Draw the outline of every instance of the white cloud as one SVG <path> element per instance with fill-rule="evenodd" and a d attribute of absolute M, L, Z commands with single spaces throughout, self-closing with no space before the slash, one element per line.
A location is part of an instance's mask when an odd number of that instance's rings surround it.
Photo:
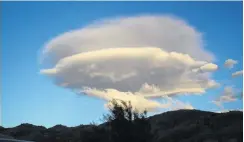
<path fill-rule="evenodd" d="M 150 85 L 146 83 L 144 84 L 143 84 L 139 91 L 140 93 L 147 94 L 152 94 L 160 92 L 160 90 L 157 86 L 153 85 Z"/>
<path fill-rule="evenodd" d="M 217 88 L 221 86 L 221 84 L 213 80 L 209 80 L 207 84 L 206 83 L 206 88 Z"/>
<path fill-rule="evenodd" d="M 238 61 L 231 59 L 227 59 L 224 64 L 225 67 L 230 69 L 234 67 L 234 65 L 238 63 Z"/>
<path fill-rule="evenodd" d="M 111 101 L 114 100 L 118 100 L 123 101 L 128 103 L 129 101 L 131 104 L 133 109 L 139 111 L 139 112 L 143 112 L 144 110 L 151 111 L 156 111 L 160 109 L 174 110 L 183 109 L 194 109 L 194 107 L 189 103 L 185 103 L 178 100 L 167 97 L 168 96 L 163 97 L 164 103 L 162 103 L 148 99 L 144 98 L 144 96 L 140 94 L 134 94 L 130 92 L 121 92 L 117 90 L 113 89 L 100 90 L 88 88 L 85 88 L 82 93 L 84 93 L 91 96 L 98 97 L 107 101 L 109 102 L 106 105 L 105 103 L 105 107 L 112 107 Z"/>
<path fill-rule="evenodd" d="M 233 73 L 232 72 L 232 77 L 237 77 L 243 75 L 243 70 L 239 71 L 237 71 Z"/>
<path fill-rule="evenodd" d="M 168 91 L 159 91 L 159 92 L 143 94 L 144 97 L 151 98 L 155 98 L 165 96 L 174 96 L 178 94 L 201 94 L 205 93 L 205 90 L 202 88 L 180 88 L 176 89 Z"/>
<path fill-rule="evenodd" d="M 211 61 L 215 58 L 211 53 L 205 50 L 203 46 L 202 34 L 193 27 L 184 21 L 178 18 L 170 16 L 156 16 L 144 15 L 146 16 L 123 17 L 101 20 L 85 27 L 80 29 L 74 30 L 64 33 L 48 42 L 45 47 L 43 51 L 42 61 L 49 61 L 45 59 L 52 59 L 54 64 L 61 59 L 69 56 L 83 52 L 94 51 L 102 49 L 114 48 L 123 47 L 138 47 L 138 48 L 151 46 L 158 47 L 168 52 L 174 52 L 174 51 L 186 54 L 188 54 L 194 58 L 201 60 Z"/>
<path fill-rule="evenodd" d="M 237 100 L 238 98 L 236 97 L 238 97 L 237 93 L 234 89 L 234 88 L 230 86 L 226 86 L 228 87 L 225 87 L 223 92 L 222 93 L 218 98 L 213 101 L 212 102 L 216 105 L 222 108 L 223 108 L 222 104 L 225 103 L 233 102 Z"/>
<path fill-rule="evenodd" d="M 170 106 L 169 104 L 169 110 L 173 110 L 186 109 L 191 110 L 195 108 L 189 103 L 185 103 L 179 100 L 171 98 L 172 97 L 164 97 L 167 101 L 170 105 L 171 104 Z"/>
<path fill-rule="evenodd" d="M 73 90 L 84 91 L 84 87 L 93 88 L 91 92 L 85 92 L 97 97 L 103 93 L 105 92 L 110 94 L 116 92 L 129 92 L 137 97 L 141 96 L 143 101 L 148 101 L 149 106 L 143 107 L 153 108 L 159 105 L 148 100 L 143 97 L 152 97 L 169 96 L 183 94 L 202 94 L 208 89 L 216 87 L 220 85 L 211 78 L 211 73 L 219 67 L 213 63 L 215 57 L 211 53 L 205 50 L 203 46 L 202 34 L 183 20 L 169 16 L 147 16 L 123 17 L 112 19 L 106 19 L 87 26 L 81 29 L 74 30 L 63 34 L 53 39 L 47 43 L 43 50 L 42 59 L 42 63 L 54 66 L 49 69 L 41 69 L 41 73 L 47 75 L 54 80 L 56 84 Z"/>
<path fill-rule="evenodd" d="M 217 70 L 218 68 L 219 67 L 215 64 L 211 63 L 207 63 L 198 68 L 194 69 L 193 68 L 193 72 L 212 72 Z"/>
<path fill-rule="evenodd" d="M 197 90 L 196 94 L 199 92 L 204 93 L 207 86 L 211 80 L 209 80 L 206 74 L 191 72 L 190 69 L 206 63 L 203 61 L 197 61 L 190 57 L 189 55 L 175 52 L 166 52 L 159 48 L 154 47 L 142 48 L 117 48 L 105 49 L 77 54 L 72 56 L 61 59 L 54 68 L 41 70 L 42 73 L 53 77 L 60 85 L 64 82 L 69 84 L 68 87 L 75 89 L 82 89 L 82 86 L 94 87 L 100 89 L 113 88 L 122 91 L 129 91 L 136 92 L 146 83 L 154 85 L 157 85 L 158 89 L 165 92 L 166 94 L 187 93 L 193 93 Z M 212 65 L 203 68 L 205 72 L 213 70 L 209 69 L 215 64 L 210 64 Z M 150 74 L 153 70 L 154 74 Z"/>
<path fill-rule="evenodd" d="M 211 102 L 220 108 L 224 108 L 221 101 L 218 99 L 214 100 Z"/>
<path fill-rule="evenodd" d="M 139 112 L 143 112 L 144 110 L 151 111 L 156 111 L 157 109 L 164 108 L 169 108 L 170 104 L 168 103 L 163 104 L 156 101 L 149 100 L 140 95 L 136 95 L 130 92 L 121 92 L 117 90 L 113 89 L 100 90 L 87 88 L 88 89 L 84 89 L 82 93 L 84 93 L 88 95 L 98 97 L 107 101 L 110 102 L 114 99 L 117 100 L 125 101 L 126 102 L 130 102 L 134 110 L 138 110 Z M 110 106 L 111 104 L 107 103 L 106 106 Z"/>
<path fill-rule="evenodd" d="M 224 113 L 232 111 L 243 111 L 243 109 L 221 109 L 223 110 L 215 111 L 217 113 Z"/>

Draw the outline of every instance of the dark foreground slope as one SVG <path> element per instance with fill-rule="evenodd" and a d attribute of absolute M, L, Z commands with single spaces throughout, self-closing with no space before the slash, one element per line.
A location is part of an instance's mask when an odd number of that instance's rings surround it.
<path fill-rule="evenodd" d="M 208 142 L 212 141 L 225 142 L 242 142 L 243 130 L 242 128 L 243 124 L 243 112 L 239 111 L 233 111 L 225 113 L 218 113 L 208 112 L 196 110 L 178 110 L 164 113 L 149 117 L 149 121 L 150 121 L 155 142 Z M 22 124 L 18 126 L 11 128 L 0 128 L 1 135 L 12 137 L 17 139 L 28 140 L 39 142 L 108 142 L 108 134 L 106 130 L 102 129 L 107 127 L 105 123 L 98 126 L 90 125 L 82 125 L 75 127 L 68 127 L 60 125 L 57 125 L 51 128 L 47 128 L 40 126 L 36 126 L 29 124 Z"/>

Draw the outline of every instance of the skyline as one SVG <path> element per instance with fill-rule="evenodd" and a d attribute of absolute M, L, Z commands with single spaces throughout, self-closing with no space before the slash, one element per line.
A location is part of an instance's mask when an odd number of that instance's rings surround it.
<path fill-rule="evenodd" d="M 138 109 L 149 109 L 150 115 L 170 110 L 183 108 L 188 109 L 197 109 L 217 112 L 235 109 L 242 110 L 242 85 L 243 52 L 242 45 L 242 2 L 184 2 L 180 3 L 174 2 L 2 2 L 2 48 L 3 72 L 2 105 L 2 127 L 12 127 L 24 123 L 30 123 L 49 127 L 59 124 L 74 126 L 81 124 L 87 124 L 93 121 L 98 122 L 102 115 L 107 112 L 104 106 L 109 106 L 108 101 L 114 98 L 130 101 Z"/>

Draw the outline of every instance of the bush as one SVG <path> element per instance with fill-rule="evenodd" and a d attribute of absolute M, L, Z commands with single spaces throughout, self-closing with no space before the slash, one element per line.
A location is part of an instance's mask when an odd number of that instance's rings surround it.
<path fill-rule="evenodd" d="M 151 127 L 149 121 L 147 121 L 147 112 L 145 111 L 142 113 L 132 109 L 131 103 L 129 101 L 128 103 L 123 101 L 113 100 L 112 102 L 111 100 L 112 107 L 110 107 L 110 112 L 109 114 L 105 116 L 105 121 L 108 123 L 109 127 L 109 136 L 110 141 L 115 142 L 151 142 L 152 140 Z"/>

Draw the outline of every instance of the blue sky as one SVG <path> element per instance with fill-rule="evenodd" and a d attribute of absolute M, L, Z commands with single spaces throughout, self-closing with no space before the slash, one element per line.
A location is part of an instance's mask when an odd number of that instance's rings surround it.
<path fill-rule="evenodd" d="M 242 12 L 242 2 L 2 2 L 1 12 L 2 22 L 2 40 L 1 44 L 2 50 L 2 123 L 3 127 L 12 127 L 24 123 L 31 123 L 37 125 L 42 125 L 49 127 L 59 124 L 70 126 L 82 124 L 87 124 L 93 121 L 98 122 L 99 120 L 106 111 L 103 106 L 104 101 L 94 98 L 75 94 L 69 90 L 57 86 L 47 77 L 39 73 L 41 67 L 38 63 L 38 58 L 41 49 L 45 43 L 60 34 L 74 29 L 81 28 L 95 20 L 109 17 L 130 16 L 144 14 L 170 14 L 182 18 L 204 34 L 205 48 L 213 53 L 217 59 L 215 63 L 218 64 L 221 71 L 213 75 L 215 80 L 231 80 L 230 85 L 235 85 L 242 90 L 242 77 L 231 79 L 230 74 L 235 71 L 242 70 Z M 223 87 L 209 91 L 202 96 L 192 96 L 180 97 L 181 100 L 190 102 L 196 109 L 211 110 L 219 109 L 215 105 L 209 102 L 211 98 L 218 95 L 224 88 Z M 223 69 L 224 61 L 229 58 L 240 61 L 232 70 Z M 242 109 L 242 102 L 241 100 L 224 105 L 226 109 Z"/>

